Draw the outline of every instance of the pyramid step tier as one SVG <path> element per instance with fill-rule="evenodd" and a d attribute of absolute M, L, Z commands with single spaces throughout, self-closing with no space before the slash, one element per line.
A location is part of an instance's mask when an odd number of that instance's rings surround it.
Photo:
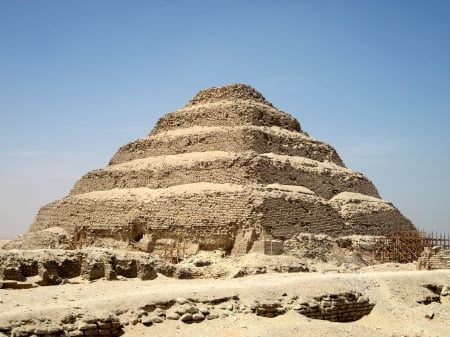
<path fill-rule="evenodd" d="M 144 234 L 152 236 L 154 240 L 181 238 L 199 243 L 202 249 L 220 249 L 231 250 L 238 232 L 253 230 L 256 237 L 264 232 L 274 232 L 279 237 L 290 237 L 300 231 L 337 233 L 342 231 L 343 223 L 338 216 L 336 211 L 323 200 L 304 187 L 294 186 L 272 185 L 261 186 L 255 185 L 249 186 L 226 184 L 199 183 L 182 185 L 161 189 L 138 188 L 132 189 L 118 189 L 92 192 L 68 197 L 45 206 L 40 210 L 30 231 L 34 232 L 53 227 L 60 227 L 74 234 L 81 229 L 85 229 L 96 242 L 91 244 L 100 245 L 101 238 L 112 238 L 119 241 L 132 242 Z"/>
<path fill-rule="evenodd" d="M 277 127 L 245 126 L 238 126 L 234 127 L 194 127 L 164 132 L 136 140 L 121 147 L 110 161 L 110 165 L 117 164 L 136 159 L 162 155 L 169 155 L 182 153 L 216 151 L 238 152 L 253 151 L 259 153 L 271 153 L 303 157 L 323 162 L 328 161 L 340 166 L 346 167 L 334 148 L 309 136 L 305 133 L 288 131 Z"/>
<path fill-rule="evenodd" d="M 189 183 L 209 182 L 214 183 L 255 184 L 266 184 L 277 183 L 285 185 L 295 185 L 304 186 L 311 190 L 321 197 L 328 199 L 341 192 L 345 191 L 356 192 L 378 197 L 380 197 L 374 185 L 361 174 L 329 162 L 321 162 L 305 158 L 270 153 L 260 154 L 253 152 L 233 153 L 222 151 L 212 151 L 208 152 L 196 152 L 174 155 L 159 156 L 133 160 L 90 172 L 77 182 L 71 192 L 72 195 L 100 190 L 107 190 L 115 188 L 132 188 L 139 187 L 160 188 Z"/>
<path fill-rule="evenodd" d="M 270 105 L 250 100 L 244 100 L 238 99 L 233 101 L 228 100 L 210 103 L 187 106 L 176 111 L 167 114 L 160 118 L 149 135 L 154 135 L 166 131 L 197 126 L 211 127 L 218 126 L 230 127 L 231 126 L 251 125 L 260 126 L 277 126 L 284 129 L 297 132 L 301 131 L 300 124 L 295 118 L 288 114 L 277 109 Z"/>
<path fill-rule="evenodd" d="M 248 85 L 237 83 L 235 83 L 220 87 L 213 87 L 204 89 L 199 91 L 185 106 L 192 106 L 200 104 L 211 103 L 227 100 L 249 100 L 265 104 L 270 106 L 274 106 L 269 102 L 267 101 L 263 95 L 252 87 Z"/>
<path fill-rule="evenodd" d="M 360 235 L 387 235 L 394 232 L 412 231 L 416 230 L 411 221 L 401 214 L 399 210 L 391 203 L 381 199 L 358 193 L 348 192 L 343 192 L 331 198 L 328 202 L 331 206 L 336 209 L 348 228 L 355 229 Z"/>
<path fill-rule="evenodd" d="M 90 245 L 102 246 L 102 240 L 109 239 L 129 244 L 140 239 L 144 235 L 154 241 L 180 238 L 199 245 L 199 249 L 223 249 L 231 252 L 238 238 L 243 237 L 252 238 L 249 244 L 262 238 L 289 239 L 299 233 L 320 233 L 336 236 L 355 234 L 378 234 L 383 230 L 382 213 L 388 217 L 397 212 L 399 221 L 402 217 L 395 208 L 386 201 L 355 193 L 351 193 L 354 204 L 359 197 L 360 210 L 354 212 L 358 221 L 350 223 L 352 216 L 345 207 L 350 199 L 344 195 L 338 198 L 341 202 L 329 203 L 306 188 L 298 186 L 273 184 L 267 185 L 250 185 L 198 183 L 159 189 L 139 188 L 91 192 L 67 197 L 42 207 L 30 229 L 31 233 L 56 227 L 64 229 L 76 237 L 87 239 Z M 361 223 L 364 212 L 366 222 Z M 341 214 L 346 214 L 346 219 L 341 218 Z M 247 246 L 242 253 L 252 248 Z M 364 207 L 368 202 L 372 207 Z"/>

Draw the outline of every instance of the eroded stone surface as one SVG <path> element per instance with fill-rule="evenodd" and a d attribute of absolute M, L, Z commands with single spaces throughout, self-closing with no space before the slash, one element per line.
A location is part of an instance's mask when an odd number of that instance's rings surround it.
<path fill-rule="evenodd" d="M 301 233 L 324 234 L 335 237 L 355 234 L 366 235 L 378 235 L 401 230 L 415 230 L 413 225 L 390 203 L 381 199 L 374 185 L 364 176 L 347 168 L 333 147 L 311 137 L 301 130 L 299 122 L 292 116 L 276 108 L 254 89 L 247 85 L 234 84 L 226 86 L 202 90 L 184 107 L 161 118 L 148 136 L 121 147 L 106 168 L 89 172 L 78 181 L 68 196 L 42 207 L 27 234 L 5 245 L 6 249 L 68 248 L 103 247 L 119 249 L 135 248 L 152 253 L 170 255 L 175 261 L 203 250 L 219 250 L 237 255 L 249 253 L 283 254 L 287 243 Z M 117 271 L 101 268 L 113 262 L 91 261 L 98 264 L 97 273 L 111 279 Z M 118 270 L 125 274 L 133 274 L 134 265 L 118 264 Z M 14 274 L 14 268 L 4 272 Z M 86 275 L 87 279 L 99 275 Z"/>

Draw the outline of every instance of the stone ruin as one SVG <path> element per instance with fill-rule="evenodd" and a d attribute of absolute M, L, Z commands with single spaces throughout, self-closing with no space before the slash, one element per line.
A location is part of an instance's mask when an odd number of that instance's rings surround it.
<path fill-rule="evenodd" d="M 294 117 L 276 108 L 252 87 L 240 83 L 202 90 L 181 109 L 164 115 L 148 135 L 122 146 L 112 158 L 107 167 L 89 172 L 78 181 L 68 195 L 41 208 L 28 232 L 8 244 L 4 249 L 69 248 L 97 247 L 127 249 L 133 248 L 148 252 L 166 254 L 169 249 L 180 251 L 186 256 L 202 250 L 221 250 L 229 254 L 263 253 L 270 254 L 283 254 L 285 242 L 302 233 L 325 234 L 335 238 L 352 235 L 383 235 L 396 231 L 415 230 L 414 226 L 389 202 L 382 199 L 374 185 L 365 176 L 346 167 L 334 148 L 309 136 Z"/>
<path fill-rule="evenodd" d="M 425 247 L 422 253 L 417 262 L 417 269 L 422 270 L 445 269 L 450 269 L 450 249 L 444 249 L 438 245 L 433 247 Z"/>

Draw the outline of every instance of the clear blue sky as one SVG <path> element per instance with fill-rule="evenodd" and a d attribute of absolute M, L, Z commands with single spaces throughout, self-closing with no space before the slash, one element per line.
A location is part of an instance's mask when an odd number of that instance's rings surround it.
<path fill-rule="evenodd" d="M 77 179 L 90 170 L 103 167 L 121 145 L 147 134 L 160 116 L 181 107 L 201 88 L 239 82 L 252 85 L 277 107 L 294 115 L 309 134 L 334 146 L 348 167 L 361 172 L 374 182 L 383 197 L 392 202 L 420 228 L 450 233 L 450 1 L 370 1 L 274 1 L 195 1 L 45 1 L 0 0 L 0 236 L 13 236 L 24 232 L 32 222 L 40 206 L 66 195 Z"/>

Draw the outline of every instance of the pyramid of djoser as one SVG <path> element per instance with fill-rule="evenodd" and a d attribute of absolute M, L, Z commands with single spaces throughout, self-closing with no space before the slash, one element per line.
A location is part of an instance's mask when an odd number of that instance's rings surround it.
<path fill-rule="evenodd" d="M 42 207 L 28 232 L 11 243 L 9 248 L 30 248 L 88 246 L 123 248 L 135 247 L 148 252 L 161 251 L 168 243 L 183 245 L 183 249 L 191 252 L 220 249 L 232 254 L 244 254 L 250 252 L 264 252 L 276 242 L 281 253 L 284 241 L 300 233 L 326 234 L 335 237 L 351 235 L 382 235 L 401 230 L 415 230 L 414 226 L 390 203 L 382 199 L 374 185 L 364 176 L 346 167 L 334 148 L 309 136 L 294 117 L 276 108 L 252 87 L 240 84 L 234 84 L 202 90 L 180 110 L 163 115 L 149 135 L 122 146 L 113 157 L 107 167 L 87 173 L 77 182 L 68 196 Z"/>

